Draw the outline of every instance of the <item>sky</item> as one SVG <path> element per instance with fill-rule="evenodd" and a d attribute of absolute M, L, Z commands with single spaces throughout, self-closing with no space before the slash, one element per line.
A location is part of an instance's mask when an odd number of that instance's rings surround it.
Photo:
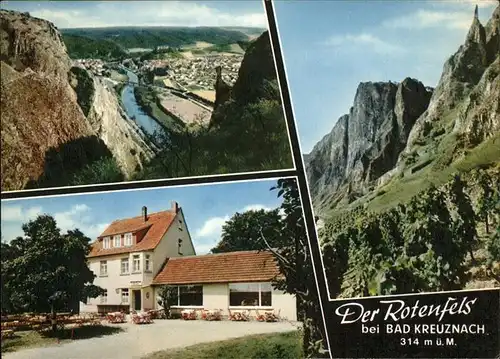
<path fill-rule="evenodd" d="M 54 196 L 1 201 L 1 231 L 2 241 L 8 242 L 18 236 L 23 236 L 22 224 L 34 219 L 41 214 L 48 214 L 54 217 L 59 227 L 63 232 L 77 228 L 94 241 L 113 220 L 139 216 L 144 205 L 150 213 L 171 209 L 171 201 L 177 201 L 182 209 L 197 254 L 205 254 L 219 242 L 223 224 L 235 213 L 253 209 L 274 209 L 281 205 L 281 198 L 277 198 L 277 191 L 269 191 L 276 184 L 276 180 L 253 181 L 174 187 L 167 187 L 155 189 L 130 190 L 89 194 Z"/>
<path fill-rule="evenodd" d="M 301 1 L 274 1 L 275 12 L 291 98 L 298 129 L 302 151 L 307 154 L 323 136 L 330 132 L 339 117 L 350 111 L 359 82 L 390 81 L 399 82 L 408 77 L 416 78 L 427 86 L 436 87 L 446 59 L 455 53 L 463 42 L 472 22 L 475 4 L 479 5 L 479 19 L 485 25 L 498 1 L 492 0 L 396 1 L 392 0 L 378 1 Z"/>
<path fill-rule="evenodd" d="M 97 27 L 120 26 L 237 26 L 267 28 L 267 19 L 262 0 L 256 0 L 248 1 L 240 0 L 238 1 L 89 1 L 45 1 L 41 2 L 33 1 L 10 1 L 2 2 L 2 9 L 16 10 L 23 12 L 29 11 L 32 16 L 45 19 L 52 22 L 59 28 Z"/>

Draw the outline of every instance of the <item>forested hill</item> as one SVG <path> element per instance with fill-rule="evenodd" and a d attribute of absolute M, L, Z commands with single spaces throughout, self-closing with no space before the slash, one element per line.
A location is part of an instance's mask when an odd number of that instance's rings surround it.
<path fill-rule="evenodd" d="M 249 39 L 248 31 L 241 29 L 236 30 L 216 27 L 121 27 L 110 27 L 106 28 L 85 28 L 63 29 L 61 31 L 63 35 L 82 36 L 92 40 L 107 40 L 125 49 L 134 48 L 153 48 L 157 46 L 167 46 L 177 47 L 185 45 L 193 44 L 197 42 L 205 42 L 218 45 L 234 43 L 241 41 L 245 41 Z"/>

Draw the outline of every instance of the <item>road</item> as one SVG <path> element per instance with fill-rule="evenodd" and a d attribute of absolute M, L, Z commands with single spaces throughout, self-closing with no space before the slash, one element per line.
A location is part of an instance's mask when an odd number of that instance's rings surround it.
<path fill-rule="evenodd" d="M 298 329 L 298 323 L 279 322 L 275 323 L 249 322 L 211 321 L 156 320 L 153 324 L 145 325 L 136 325 L 129 323 L 119 325 L 126 331 L 118 334 L 89 339 L 76 340 L 59 345 L 50 347 L 26 349 L 11 353 L 2 354 L 3 359 L 97 359 L 139 359 L 150 353 L 162 350 L 181 348 L 205 342 L 217 341 L 250 335 L 290 331 Z"/>

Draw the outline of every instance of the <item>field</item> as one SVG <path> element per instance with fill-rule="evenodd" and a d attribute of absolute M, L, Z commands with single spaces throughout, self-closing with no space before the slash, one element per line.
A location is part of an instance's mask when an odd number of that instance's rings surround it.
<path fill-rule="evenodd" d="M 199 121 L 206 123 L 210 120 L 211 112 L 197 105 L 191 101 L 187 100 L 174 95 L 168 94 L 160 94 L 159 97 L 161 104 L 161 106 L 169 112 L 180 118 L 187 124 L 195 123 Z"/>
<path fill-rule="evenodd" d="M 200 90 L 196 91 L 193 91 L 193 93 L 199 96 L 212 102 L 215 102 L 215 91 L 205 90 Z"/>

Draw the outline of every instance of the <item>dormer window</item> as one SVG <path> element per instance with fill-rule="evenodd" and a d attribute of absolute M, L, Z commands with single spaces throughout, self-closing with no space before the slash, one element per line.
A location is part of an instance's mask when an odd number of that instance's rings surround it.
<path fill-rule="evenodd" d="M 114 242 L 113 246 L 116 247 L 121 247 L 121 235 L 115 235 L 114 238 Z"/>
<path fill-rule="evenodd" d="M 110 238 L 111 237 L 104 237 L 103 242 L 103 248 L 106 249 L 107 249 L 111 247 Z"/>
<path fill-rule="evenodd" d="M 124 245 L 127 246 L 131 246 L 133 244 L 132 241 L 132 233 L 126 233 L 124 239 Z"/>

